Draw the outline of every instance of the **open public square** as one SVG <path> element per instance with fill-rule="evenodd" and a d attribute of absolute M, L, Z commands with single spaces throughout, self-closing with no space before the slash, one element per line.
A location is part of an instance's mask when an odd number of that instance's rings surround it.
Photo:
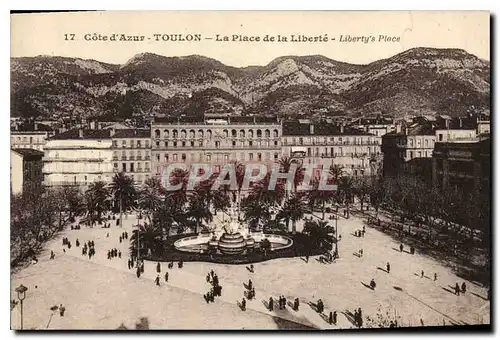
<path fill-rule="evenodd" d="M 397 320 L 399 327 L 480 324 L 489 324 L 490 303 L 487 299 L 487 289 L 456 276 L 451 269 L 420 253 L 410 254 L 408 249 L 400 253 L 398 243 L 378 230 L 368 227 L 364 237 L 356 237 L 351 233 L 363 227 L 363 221 L 357 217 L 339 220 L 338 229 L 342 238 L 339 244 L 339 258 L 332 263 L 321 263 L 318 256 L 310 257 L 307 263 L 305 257 L 283 258 L 254 264 L 254 273 L 249 272 L 248 265 L 229 265 L 199 262 L 185 262 L 181 269 L 176 263 L 170 270 L 167 263 L 161 263 L 160 286 L 155 286 L 156 262 L 145 261 L 145 273 L 138 279 L 134 270 L 127 267 L 129 242 L 118 242 L 124 230 L 131 234 L 136 218 L 132 214 L 124 219 L 123 227 L 67 229 L 57 238 L 48 243 L 38 262 L 18 271 L 12 275 L 12 288 L 22 284 L 28 288 L 24 305 L 24 329 L 115 329 L 121 328 L 134 329 L 326 329 L 354 328 L 352 314 L 355 309 L 362 308 L 364 316 L 373 320 L 372 327 L 379 327 L 380 320 Z M 203 296 L 209 288 L 205 278 L 211 270 L 215 271 L 223 288 L 222 294 L 213 303 L 207 304 Z M 271 296 L 276 300 L 282 295 L 290 302 L 298 297 L 301 307 L 295 312 L 289 305 L 284 309 L 269 310 L 267 302 Z M 248 302 L 245 311 L 238 307 L 250 278 L 255 286 L 255 298 Z M 93 240 L 97 254 L 89 260 L 75 244 L 76 238 L 82 243 Z M 18 304 L 11 311 L 12 328 L 19 329 L 20 313 Z M 466 282 L 467 292 L 457 297 L 452 289 L 458 283 Z M 119 258 L 107 259 L 107 250 L 117 248 L 123 255 Z M 319 298 L 324 302 L 324 312 L 319 315 L 311 304 L 315 304 Z M 336 325 L 329 324 L 328 313 L 337 310 L 338 317 Z M 64 316 L 50 308 L 62 304 L 65 308 Z M 67 238 L 72 244 L 71 248 L 62 245 L 62 238 Z M 375 290 L 369 289 L 369 282 L 374 279 L 376 283 Z M 164 281 L 165 270 L 169 272 L 168 282 Z M 363 257 L 356 256 L 359 250 L 363 248 Z M 386 272 L 386 262 L 390 263 L 390 273 Z M 50 259 L 50 250 L 55 253 L 54 259 Z M 13 290 L 11 299 L 17 298 Z"/>

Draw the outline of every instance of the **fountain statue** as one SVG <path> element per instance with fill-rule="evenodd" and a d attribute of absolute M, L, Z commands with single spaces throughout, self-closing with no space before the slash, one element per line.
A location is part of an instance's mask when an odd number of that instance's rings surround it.
<path fill-rule="evenodd" d="M 247 250 L 251 250 L 258 246 L 260 241 L 271 236 L 276 249 L 288 247 L 294 242 L 288 238 L 275 235 L 266 235 L 262 232 L 250 233 L 247 223 L 239 221 L 237 209 L 232 205 L 227 212 L 228 219 L 218 221 L 219 223 L 213 224 L 210 235 L 203 235 L 201 234 L 196 237 L 190 237 L 176 241 L 174 245 L 177 249 L 187 251 L 198 251 L 203 252 L 207 250 L 220 253 L 226 255 L 236 255 L 244 253 Z"/>

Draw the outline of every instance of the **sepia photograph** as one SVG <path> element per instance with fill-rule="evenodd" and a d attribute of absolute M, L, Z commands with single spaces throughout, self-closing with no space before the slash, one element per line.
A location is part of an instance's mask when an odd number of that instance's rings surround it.
<path fill-rule="evenodd" d="M 488 11 L 82 11 L 78 12 L 11 13 L 10 90 L 10 326 L 15 331 L 71 330 L 322 330 L 331 331 L 396 330 L 491 331 L 492 248 L 490 16 Z"/>

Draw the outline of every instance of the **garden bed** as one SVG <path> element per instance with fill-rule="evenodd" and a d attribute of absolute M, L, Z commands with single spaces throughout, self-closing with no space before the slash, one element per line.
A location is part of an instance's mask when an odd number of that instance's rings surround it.
<path fill-rule="evenodd" d="M 266 255 L 262 250 L 256 250 L 236 255 L 211 254 L 205 253 L 192 253 L 180 251 L 174 247 L 174 242 L 182 238 L 197 235 L 195 234 L 187 234 L 171 236 L 164 243 L 164 248 L 158 252 L 154 253 L 149 256 L 142 256 L 147 260 L 165 262 L 177 261 L 192 262 L 208 262 L 226 264 L 247 264 L 261 262 L 279 258 L 288 258 L 306 256 L 309 251 L 309 238 L 307 235 L 300 233 L 293 235 L 281 232 L 273 234 L 287 236 L 293 240 L 293 245 L 284 249 L 273 251 L 268 251 Z M 318 249 L 314 249 L 310 251 L 310 256 L 322 254 L 324 252 Z"/>

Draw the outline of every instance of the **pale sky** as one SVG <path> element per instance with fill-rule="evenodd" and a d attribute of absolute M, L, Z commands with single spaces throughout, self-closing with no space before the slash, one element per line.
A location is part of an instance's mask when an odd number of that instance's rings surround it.
<path fill-rule="evenodd" d="M 288 55 L 313 55 L 320 54 L 335 60 L 358 64 L 363 64 L 389 57 L 414 47 L 459 48 L 486 60 L 490 60 L 490 12 L 441 11 L 429 12 L 408 11 L 394 12 L 340 12 L 326 11 L 294 12 L 290 11 L 260 12 L 168 12 L 108 11 L 106 12 L 19 14 L 11 15 L 11 57 L 46 55 L 74 57 L 118 64 L 123 64 L 137 53 L 149 52 L 167 56 L 183 56 L 197 54 L 213 58 L 231 66 L 265 65 L 277 57 Z M 323 36 L 328 35 L 329 42 L 216 42 L 215 38 L 217 34 L 231 38 L 233 34 L 260 37 L 282 35 L 290 39 L 290 35 Z M 123 41 L 84 41 L 85 35 L 95 33 L 109 36 L 114 33 L 146 36 L 143 42 Z M 155 41 L 155 34 L 202 34 L 201 42 Z M 341 36 L 374 36 L 376 42 L 340 42 Z M 377 42 L 381 35 L 400 38 L 398 42 Z M 75 40 L 65 40 L 65 34 L 75 34 Z"/>

